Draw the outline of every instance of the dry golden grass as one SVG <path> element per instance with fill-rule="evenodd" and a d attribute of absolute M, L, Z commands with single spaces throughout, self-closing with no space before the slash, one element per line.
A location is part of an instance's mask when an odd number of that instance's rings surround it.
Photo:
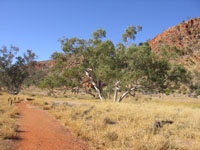
<path fill-rule="evenodd" d="M 150 100 L 149 97 L 141 96 L 126 98 L 123 103 L 113 103 L 110 99 L 103 102 L 93 99 L 89 96 L 79 94 L 77 99 L 73 94 L 68 93 L 68 98 L 54 98 L 38 96 L 32 103 L 41 107 L 49 111 L 56 119 L 60 120 L 62 124 L 68 127 L 69 129 L 83 140 L 89 143 L 91 149 L 125 150 L 129 149 L 132 150 L 166 150 L 170 149 L 183 150 L 200 150 L 200 101 L 195 99 L 166 97 L 161 100 L 154 97 Z M 82 106 L 78 105 L 73 107 L 67 106 L 58 106 L 54 108 L 51 107 L 52 100 L 73 102 L 90 104 L 87 106 Z M 168 125 L 164 125 L 163 128 L 159 128 L 154 134 L 152 126 L 156 120 L 171 120 L 175 123 Z M 110 120 L 115 123 L 111 124 L 106 120 Z"/>
<path fill-rule="evenodd" d="M 19 109 L 14 104 L 10 105 L 8 102 L 8 98 L 11 97 L 13 99 L 14 96 L 12 96 L 6 93 L 2 93 L 1 91 L 0 98 L 0 148 L 3 149 L 5 141 L 4 143 L 5 138 L 6 139 L 12 139 L 17 137 L 17 133 L 16 132 L 18 127 L 16 122 L 19 115 Z"/>

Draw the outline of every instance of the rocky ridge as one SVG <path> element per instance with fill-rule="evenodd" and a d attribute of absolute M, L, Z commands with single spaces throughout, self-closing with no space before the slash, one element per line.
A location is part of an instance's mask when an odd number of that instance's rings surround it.
<path fill-rule="evenodd" d="M 147 41 L 154 52 L 159 53 L 160 48 L 166 45 L 168 45 L 173 48 L 174 47 L 175 47 L 181 51 L 180 56 L 177 60 L 179 62 L 189 69 L 192 70 L 196 70 L 200 72 L 200 16 L 199 18 L 195 18 L 171 27 L 158 35 L 151 40 Z"/>

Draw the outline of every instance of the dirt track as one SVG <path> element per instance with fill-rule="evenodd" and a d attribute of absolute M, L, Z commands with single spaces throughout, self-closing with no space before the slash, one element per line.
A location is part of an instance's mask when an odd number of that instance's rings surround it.
<path fill-rule="evenodd" d="M 33 107 L 26 102 L 23 102 L 18 105 L 21 111 L 22 118 L 19 121 L 20 126 L 19 131 L 19 137 L 20 139 L 16 142 L 14 150 L 84 150 L 88 149 L 88 147 L 80 142 L 77 138 L 72 135 L 69 130 L 65 129 L 60 123 L 52 118 L 44 111 L 37 108 Z"/>

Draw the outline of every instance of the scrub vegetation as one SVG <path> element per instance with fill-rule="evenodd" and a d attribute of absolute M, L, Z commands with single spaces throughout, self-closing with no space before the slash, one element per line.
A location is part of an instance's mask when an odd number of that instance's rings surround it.
<path fill-rule="evenodd" d="M 14 97 L 12 95 L 5 93 L 0 93 L 0 149 L 5 149 L 6 147 L 5 140 L 13 139 L 17 139 L 17 131 L 18 127 L 17 122 L 17 118 L 18 118 L 20 113 L 19 110 L 16 105 L 15 106 L 13 102 L 12 106 L 10 102 L 8 102 L 9 97 L 14 100 Z M 17 101 L 18 100 L 14 101 L 17 102 Z"/>

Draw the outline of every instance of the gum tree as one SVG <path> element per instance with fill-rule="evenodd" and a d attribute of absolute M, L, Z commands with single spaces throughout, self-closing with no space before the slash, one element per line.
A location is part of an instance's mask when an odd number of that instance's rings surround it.
<path fill-rule="evenodd" d="M 26 52 L 23 57 L 21 56 L 16 56 L 19 50 L 20 49 L 14 46 L 11 46 L 9 50 L 5 45 L 1 50 L 0 48 L 0 73 L 1 79 L 0 77 L 0 82 L 2 85 L 2 86 L 6 87 L 8 91 L 14 94 L 18 94 L 25 79 L 31 75 L 31 73 L 30 71 L 33 66 L 32 64 L 36 56 L 35 55 L 31 50 L 27 50 L 27 54 Z"/>
<path fill-rule="evenodd" d="M 74 82 L 79 83 L 79 87 L 82 82 L 80 77 L 82 77 L 86 76 L 89 80 L 90 83 L 93 87 L 97 93 L 99 98 L 103 101 L 104 98 L 102 94 L 104 91 L 103 87 L 111 82 L 115 74 L 114 72 L 116 67 L 115 58 L 115 47 L 111 40 L 107 40 L 103 41 L 102 38 L 106 37 L 106 31 L 102 29 L 99 29 L 92 33 L 92 38 L 87 40 L 80 39 L 76 38 L 69 38 L 71 39 L 66 38 L 62 40 L 60 40 L 61 42 L 63 53 L 57 54 L 59 53 L 55 53 L 51 56 L 54 56 L 54 60 L 58 62 L 59 61 L 61 56 L 65 58 L 66 58 L 66 63 L 61 67 L 63 71 L 62 75 L 60 76 L 64 75 L 65 80 L 71 80 Z M 71 60 L 75 62 L 80 62 L 75 66 L 69 66 L 74 69 L 69 69 L 68 64 L 69 60 Z M 72 70 L 76 72 L 73 73 L 77 76 L 70 76 L 70 73 Z M 65 82 L 68 83 L 70 82 Z M 73 85 L 75 84 L 70 84 Z"/>
<path fill-rule="evenodd" d="M 116 90 L 119 85 L 123 89 L 124 93 L 119 97 L 118 102 L 121 102 L 125 96 L 129 95 L 127 94 L 134 95 L 135 91 L 139 90 L 145 92 L 143 91 L 147 91 L 154 92 L 152 91 L 164 92 L 168 89 L 174 89 L 179 88 L 181 84 L 186 84 L 189 82 L 191 75 L 190 77 L 190 72 L 186 70 L 183 66 L 176 63 L 170 63 L 169 58 L 164 56 L 158 55 L 152 52 L 150 47 L 149 47 L 148 43 L 144 43 L 143 45 L 137 46 L 133 44 L 123 50 L 126 52 L 120 54 L 119 58 L 122 66 L 120 72 L 118 73 L 119 77 L 119 79 L 116 83 Z M 117 95 L 116 94 L 114 101 L 116 101 L 116 99 Z"/>

